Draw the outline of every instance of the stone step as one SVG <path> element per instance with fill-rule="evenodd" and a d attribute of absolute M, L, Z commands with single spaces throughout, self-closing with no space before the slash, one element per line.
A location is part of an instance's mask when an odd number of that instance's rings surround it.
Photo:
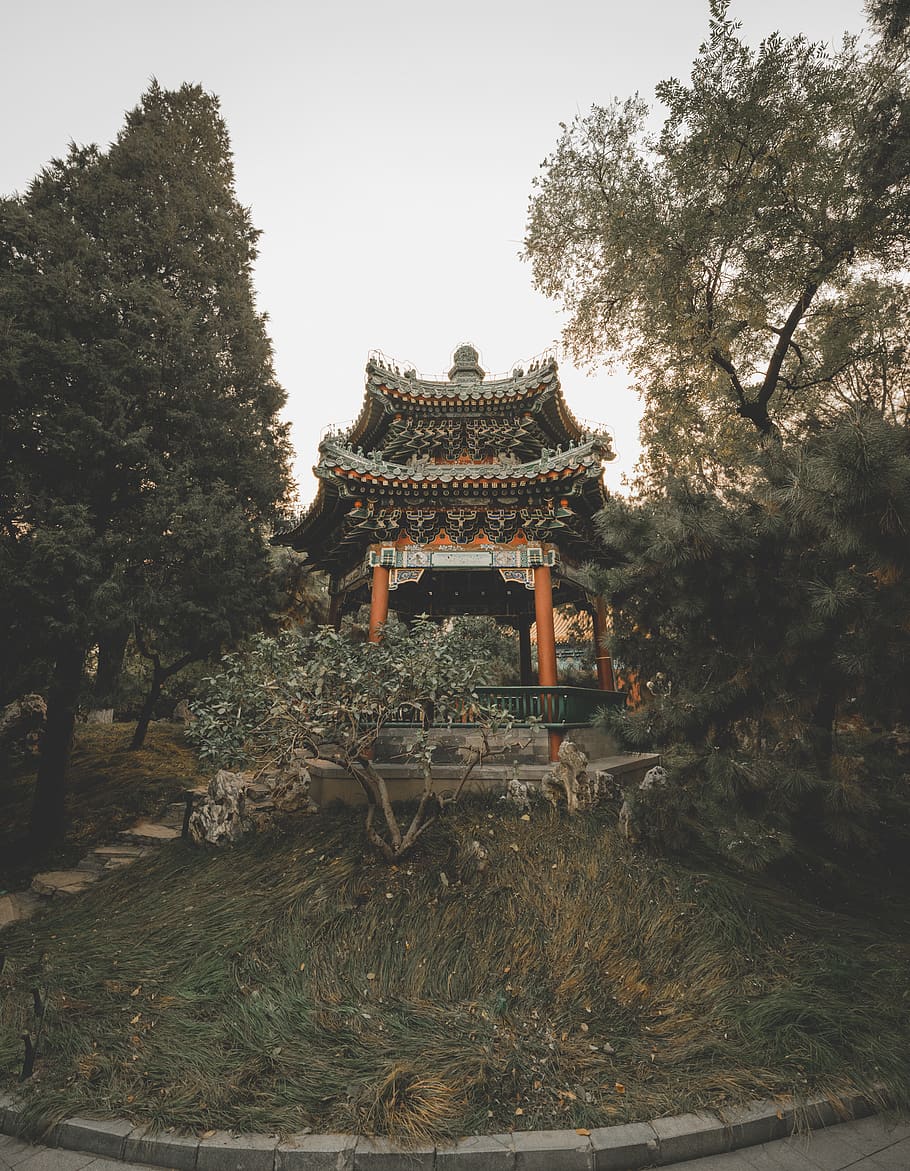
<path fill-rule="evenodd" d="M 98 875 L 104 868 L 104 862 L 89 855 L 78 862 L 75 869 L 86 873 Z"/>
<path fill-rule="evenodd" d="M 123 843 L 104 845 L 93 848 L 92 853 L 100 859 L 105 860 L 109 858 L 127 858 L 135 860 L 144 856 L 146 852 L 142 846 Z"/>
<path fill-rule="evenodd" d="M 129 842 L 138 843 L 154 843 L 159 844 L 181 838 L 180 830 L 174 827 L 155 822 L 141 821 L 128 829 L 120 832 L 120 836 Z"/>
<path fill-rule="evenodd" d="M 35 875 L 32 880 L 31 887 L 33 893 L 47 897 L 52 897 L 82 893 L 99 877 L 99 872 L 93 873 L 88 871 L 76 869 L 43 872 Z"/>
<path fill-rule="evenodd" d="M 42 900 L 30 891 L 24 891 L 0 896 L 0 930 L 15 923 L 29 918 L 42 904 Z"/>

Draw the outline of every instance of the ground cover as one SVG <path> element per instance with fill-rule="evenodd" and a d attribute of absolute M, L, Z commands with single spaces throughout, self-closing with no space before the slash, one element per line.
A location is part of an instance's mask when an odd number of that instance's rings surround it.
<path fill-rule="evenodd" d="M 207 783 L 195 752 L 184 743 L 182 725 L 160 722 L 151 725 L 144 748 L 135 752 L 128 751 L 134 724 L 79 725 L 67 778 L 67 837 L 63 846 L 41 858 L 41 866 L 72 865 L 91 846 L 111 839 L 141 816 L 159 813 L 167 804 L 180 800 L 186 787 Z M 37 768 L 37 757 L 20 756 L 15 759 L 0 759 L 0 807 L 4 811 L 0 826 L 0 893 L 26 886 L 36 868 L 36 860 L 30 852 L 26 837 Z"/>
<path fill-rule="evenodd" d="M 569 818 L 540 808 L 526 818 L 494 798 L 476 798 L 432 830 L 413 861 L 397 869 L 371 859 L 356 813 L 339 807 L 226 850 L 199 850 L 180 842 L 4 935 L 6 963 L 0 978 L 0 1084 L 13 1089 L 21 1062 L 21 1033 L 34 1025 L 33 988 L 47 1000 L 37 1075 L 24 1087 L 30 1120 L 37 1129 L 63 1114 L 101 1113 L 192 1129 L 368 1131 L 406 1139 L 543 1127 L 590 1127 L 785 1093 L 871 1091 L 884 1086 L 899 1105 L 910 1104 L 907 937 L 800 902 L 782 888 L 709 869 L 662 861 L 630 847 L 615 829 L 615 813 Z"/>

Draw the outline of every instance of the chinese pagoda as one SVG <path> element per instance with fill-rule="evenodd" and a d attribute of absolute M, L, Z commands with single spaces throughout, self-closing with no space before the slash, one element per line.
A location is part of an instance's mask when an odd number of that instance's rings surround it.
<path fill-rule="evenodd" d="M 592 595 L 582 567 L 596 553 L 593 517 L 604 504 L 603 462 L 615 458 L 608 435 L 581 426 L 564 403 L 555 358 L 546 357 L 504 378 L 488 380 L 472 345 L 457 348 L 447 380 L 427 380 L 376 355 L 367 362 L 365 399 L 358 418 L 347 431 L 331 431 L 319 446 L 317 498 L 295 526 L 273 539 L 307 554 L 309 563 L 329 574 L 332 621 L 369 602 L 371 639 L 377 641 L 391 605 L 399 615 L 488 614 L 519 631 L 521 684 L 531 686 L 531 625 L 536 622 L 539 688 L 557 686 L 553 606 L 568 601 L 593 615 L 599 688 L 615 689 L 611 661 L 601 642 L 605 632 L 604 605 Z"/>

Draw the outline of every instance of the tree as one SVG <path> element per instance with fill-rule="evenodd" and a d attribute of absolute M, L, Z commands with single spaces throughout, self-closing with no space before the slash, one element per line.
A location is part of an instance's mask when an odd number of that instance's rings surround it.
<path fill-rule="evenodd" d="M 613 605 L 613 653 L 636 670 L 654 697 L 642 710 L 617 722 L 627 743 L 678 749 L 685 762 L 655 797 L 665 827 L 701 820 L 728 858 L 738 851 L 759 864 L 823 827 L 841 841 L 874 834 L 877 784 L 855 753 L 836 751 L 837 712 L 894 723 L 910 704 L 905 670 L 910 613 L 906 535 L 910 522 L 906 259 L 910 242 L 910 105 L 907 10 L 904 0 L 877 0 L 869 9 L 876 35 L 867 49 L 848 37 L 837 51 L 775 33 L 754 50 L 741 41 L 725 0 L 712 0 L 709 35 L 686 83 L 671 78 L 656 89 L 666 115 L 659 131 L 649 131 L 647 107 L 637 98 L 600 108 L 567 126 L 532 195 L 526 249 L 538 288 L 562 301 L 570 314 L 565 340 L 579 359 L 623 358 L 646 401 L 638 501 L 611 500 L 603 514 L 600 587 Z"/>
<path fill-rule="evenodd" d="M 885 830 L 889 775 L 866 763 L 849 737 L 839 746 L 835 738 L 836 714 L 863 717 L 867 725 L 893 726 L 906 718 L 910 695 L 905 666 L 910 650 L 910 432 L 883 420 L 877 412 L 852 410 L 807 441 L 777 448 L 766 475 L 745 489 L 709 493 L 682 479 L 669 482 L 664 494 L 635 502 L 611 499 L 599 520 L 610 567 L 600 571 L 597 584 L 613 604 L 613 654 L 634 666 L 653 697 L 640 711 L 623 715 L 615 730 L 634 749 L 660 746 L 676 759 L 674 786 L 652 796 L 675 806 L 662 812 L 675 835 L 688 823 L 730 857 L 755 867 L 812 839 L 862 845 L 868 854 Z"/>
<path fill-rule="evenodd" d="M 648 131 L 647 106 L 638 97 L 595 109 L 566 127 L 554 153 L 545 161 L 531 200 L 525 249 L 538 289 L 560 300 L 571 314 L 564 338 L 575 357 L 590 362 L 621 354 L 646 399 L 652 428 L 673 418 L 676 453 L 698 445 L 699 429 L 716 436 L 716 421 L 739 417 L 763 437 L 810 422 L 833 386 L 844 392 L 855 374 L 864 382 L 862 395 L 889 396 L 893 369 L 898 370 L 905 414 L 906 354 L 904 345 L 883 348 L 879 326 L 895 304 L 907 308 L 904 281 L 910 226 L 910 116 L 905 25 L 888 21 L 893 4 L 883 3 L 881 21 L 894 31 L 865 51 L 850 37 L 836 53 L 800 37 L 787 40 L 774 33 L 754 51 L 740 40 L 726 0 L 712 0 L 710 33 L 694 64 L 689 84 L 670 78 L 656 88 L 667 115 L 659 134 Z"/>
<path fill-rule="evenodd" d="M 52 662 L 47 721 L 31 828 L 37 844 L 60 838 L 63 828 L 65 772 L 86 652 L 106 634 L 149 614 L 149 579 L 170 533 L 161 518 L 206 500 L 234 519 L 238 550 L 260 561 L 261 527 L 288 489 L 286 428 L 276 418 L 285 398 L 274 377 L 264 319 L 255 309 L 251 280 L 257 233 L 235 196 L 229 141 L 214 98 L 192 85 L 170 93 L 153 84 L 108 151 L 73 146 L 65 159 L 53 161 L 24 194 L 0 202 L 0 324 L 6 341 L 0 361 L 0 388 L 7 415 L 0 439 L 0 581 L 17 580 L 30 637 L 19 640 L 25 652 Z M 223 592 L 212 606 L 197 594 L 199 626 L 230 627 L 224 620 L 234 580 L 222 564 Z M 192 594 L 192 572 L 181 577 L 182 608 Z M 231 546 L 222 523 L 217 542 L 225 553 Z M 217 594 L 217 575 L 199 586 Z"/>
<path fill-rule="evenodd" d="M 297 752 L 326 757 L 343 767 L 362 789 L 367 801 L 365 828 L 368 842 L 389 861 L 396 861 L 410 852 L 436 819 L 441 809 L 457 801 L 474 767 L 492 752 L 490 734 L 511 728 L 511 716 L 480 703 L 475 691 L 501 651 L 501 638 L 493 622 L 459 618 L 441 628 L 424 615 L 407 626 L 393 619 L 384 627 L 381 643 L 368 642 L 349 620 L 341 632 L 325 626 L 308 637 L 293 629 L 275 638 L 254 638 L 247 654 L 231 654 L 193 706 L 195 720 L 188 733 L 205 761 L 221 767 L 253 764 L 263 769 L 288 766 Z M 407 760 L 420 766 L 423 784 L 416 809 L 402 822 L 392 805 L 386 781 L 374 764 L 374 751 L 382 731 L 394 720 L 414 724 Z M 477 745 L 469 751 L 456 791 L 450 797 L 434 797 L 432 768 L 435 748 L 430 729 L 462 722 L 466 715 L 476 726 Z"/>

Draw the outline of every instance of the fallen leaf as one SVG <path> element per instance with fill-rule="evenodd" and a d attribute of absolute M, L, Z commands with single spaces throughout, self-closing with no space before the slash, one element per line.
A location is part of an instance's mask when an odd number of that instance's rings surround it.
<path fill-rule="evenodd" d="M 203 1131 L 200 1137 L 204 1139 L 210 1138 L 214 1136 L 217 1132 L 214 1130 L 207 1130 Z"/>
<path fill-rule="evenodd" d="M 301 972 L 305 970 L 305 963 L 301 963 L 299 966 L 299 971 L 301 971 Z"/>
<path fill-rule="evenodd" d="M 614 1087 L 615 1091 L 619 1094 L 624 1094 L 626 1088 L 624 1084 L 618 1081 L 617 1080 Z"/>
<path fill-rule="evenodd" d="M 138 1023 L 141 1017 L 141 1013 L 138 1013 L 130 1019 L 130 1025 L 134 1025 Z"/>
<path fill-rule="evenodd" d="M 524 1113 L 523 1109 L 519 1107 L 515 1111 L 515 1115 L 523 1115 Z"/>
<path fill-rule="evenodd" d="M 376 978 L 376 973 L 371 971 L 366 974 L 366 979 L 369 981 L 374 981 Z"/>
<path fill-rule="evenodd" d="M 135 988 L 130 994 L 133 999 L 141 993 L 141 985 Z"/>
<path fill-rule="evenodd" d="M 524 821 L 529 822 L 531 819 L 530 815 L 526 813 L 521 816 L 521 820 Z"/>
<path fill-rule="evenodd" d="M 581 1136 L 589 1136 L 591 1132 L 586 1128 L 576 1128 L 575 1133 Z"/>

